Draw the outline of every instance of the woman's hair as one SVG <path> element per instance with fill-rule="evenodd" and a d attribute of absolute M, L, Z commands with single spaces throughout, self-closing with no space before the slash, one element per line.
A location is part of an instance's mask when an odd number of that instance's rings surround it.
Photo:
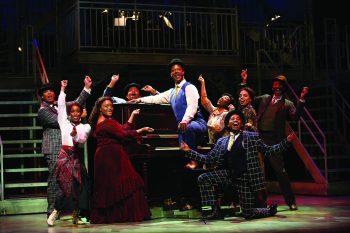
<path fill-rule="evenodd" d="M 222 96 L 220 97 L 224 96 L 228 96 L 230 99 L 230 100 L 227 105 L 226 108 L 227 109 L 229 109 L 228 105 L 229 106 L 231 104 L 235 106 L 236 104 L 236 102 L 232 95 L 228 93 L 224 93 L 220 95 Z"/>
<path fill-rule="evenodd" d="M 75 106 L 79 107 L 81 112 L 83 112 L 83 108 L 79 103 L 75 102 L 73 103 L 68 105 L 67 108 L 68 114 L 70 114 L 71 110 L 72 107 Z"/>
<path fill-rule="evenodd" d="M 113 102 L 111 97 L 101 97 L 97 99 L 91 113 L 88 121 L 91 126 L 92 129 L 94 129 L 96 125 L 98 118 L 100 114 L 100 108 L 102 104 L 104 101 L 109 100 L 112 102 Z"/>
<path fill-rule="evenodd" d="M 248 87 L 242 87 L 244 88 L 239 89 L 237 93 L 237 98 L 239 98 L 240 92 L 243 90 L 247 91 L 250 97 L 252 102 L 254 101 L 255 97 L 255 92 L 252 88 Z"/>

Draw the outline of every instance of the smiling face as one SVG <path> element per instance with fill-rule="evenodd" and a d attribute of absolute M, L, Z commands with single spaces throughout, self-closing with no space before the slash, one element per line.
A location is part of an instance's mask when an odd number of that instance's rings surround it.
<path fill-rule="evenodd" d="M 70 116 L 71 122 L 76 124 L 80 122 L 81 117 L 82 113 L 82 109 L 77 105 L 73 105 L 70 109 Z"/>
<path fill-rule="evenodd" d="M 231 132 L 236 132 L 240 131 L 243 127 L 243 122 L 240 116 L 241 115 L 235 114 L 233 114 L 230 118 L 229 120 L 228 127 Z"/>
<path fill-rule="evenodd" d="M 136 99 L 141 97 L 140 95 L 140 91 L 137 87 L 133 86 L 129 88 L 127 93 L 126 98 L 127 100 L 131 100 Z"/>
<path fill-rule="evenodd" d="M 184 73 L 185 73 L 181 65 L 175 64 L 171 67 L 170 74 L 171 78 L 172 77 L 176 84 L 179 84 L 184 78 Z"/>
<path fill-rule="evenodd" d="M 231 99 L 229 96 L 225 95 L 224 95 L 218 99 L 217 104 L 218 107 L 222 107 L 224 108 L 228 107 L 229 103 L 230 105 Z"/>
<path fill-rule="evenodd" d="M 246 107 L 247 105 L 251 104 L 252 99 L 247 90 L 241 90 L 239 94 L 239 102 L 242 107 Z"/>
<path fill-rule="evenodd" d="M 46 103 L 53 104 L 55 101 L 55 97 L 56 99 L 55 93 L 54 91 L 49 89 L 49 90 L 44 91 L 41 97 L 43 101 L 48 102 Z"/>
<path fill-rule="evenodd" d="M 278 81 L 274 81 L 272 87 L 272 89 L 275 95 L 277 96 L 281 96 L 283 92 L 284 86 L 282 82 Z"/>
<path fill-rule="evenodd" d="M 113 111 L 113 105 L 112 101 L 111 101 L 109 99 L 105 100 L 101 105 L 100 110 L 100 115 L 102 115 L 107 118 L 108 118 L 112 117 Z"/>

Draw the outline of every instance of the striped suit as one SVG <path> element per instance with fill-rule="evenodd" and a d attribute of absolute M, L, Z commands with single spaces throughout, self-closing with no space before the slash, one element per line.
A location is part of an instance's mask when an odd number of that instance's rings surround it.
<path fill-rule="evenodd" d="M 42 102 L 39 110 L 38 111 L 38 118 L 40 123 L 43 127 L 43 131 L 42 146 L 41 150 L 48 165 L 48 169 L 49 173 L 47 182 L 48 182 L 47 192 L 48 200 L 48 204 L 47 213 L 49 214 L 53 211 L 55 202 L 61 191 L 58 186 L 55 175 L 56 166 L 58 158 L 59 153 L 61 148 L 61 134 L 59 125 L 57 119 L 58 114 L 56 106 L 50 106 L 47 102 Z M 87 99 L 90 95 L 87 91 L 83 90 L 75 101 L 81 105 L 85 103 Z M 68 105 L 73 102 L 68 102 L 67 105 Z"/>
<path fill-rule="evenodd" d="M 282 142 L 273 146 L 268 146 L 259 138 L 259 134 L 255 132 L 242 131 L 240 136 L 242 140 L 236 140 L 233 145 L 230 153 L 234 155 L 243 152 L 246 160 L 245 167 L 241 173 L 234 177 L 235 171 L 230 170 L 227 166 L 225 157 L 229 154 L 227 148 L 230 136 L 221 137 L 214 146 L 212 150 L 205 155 L 192 150 L 185 155 L 188 157 L 202 163 L 213 165 L 217 165 L 218 169 L 201 175 L 198 177 L 198 181 L 202 200 L 202 205 L 205 206 L 209 205 L 214 206 L 216 201 L 216 197 L 213 186 L 218 185 L 225 185 L 233 182 L 239 194 L 240 203 L 244 218 L 256 218 L 269 216 L 269 208 L 254 208 L 255 200 L 255 192 L 261 190 L 265 189 L 265 180 L 259 165 L 258 155 L 258 151 L 264 152 L 265 156 L 273 156 L 274 152 L 279 152 L 286 149 L 290 145 L 285 138 Z"/>

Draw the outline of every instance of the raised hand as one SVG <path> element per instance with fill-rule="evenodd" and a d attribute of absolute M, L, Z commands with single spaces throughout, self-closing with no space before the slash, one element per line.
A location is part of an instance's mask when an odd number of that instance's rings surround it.
<path fill-rule="evenodd" d="M 309 87 L 303 87 L 303 88 L 300 95 L 300 100 L 304 100 L 305 96 L 307 95 L 309 91 Z"/>
<path fill-rule="evenodd" d="M 294 132 L 290 133 L 287 137 L 287 141 L 291 142 L 295 140 L 297 138 Z"/>
<path fill-rule="evenodd" d="M 61 80 L 61 91 L 63 91 L 64 92 L 66 87 L 68 84 L 68 80 Z"/>
<path fill-rule="evenodd" d="M 205 83 L 205 81 L 201 73 L 198 78 L 198 80 L 201 84 Z"/>
<path fill-rule="evenodd" d="M 148 85 L 146 85 L 140 89 L 146 92 L 151 93 L 153 95 L 155 95 L 157 93 L 156 88 L 155 90 L 152 86 Z"/>
<path fill-rule="evenodd" d="M 90 76 L 86 75 L 84 81 L 84 85 L 86 86 L 83 86 L 87 89 L 91 89 L 92 82 L 92 78 L 91 80 Z"/>
<path fill-rule="evenodd" d="M 245 69 L 241 70 L 241 73 L 240 73 L 242 80 L 242 84 L 246 84 L 248 76 L 247 69 Z"/>

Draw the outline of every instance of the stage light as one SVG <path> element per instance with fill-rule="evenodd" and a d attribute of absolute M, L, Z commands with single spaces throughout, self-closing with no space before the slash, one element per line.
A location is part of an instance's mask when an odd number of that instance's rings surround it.
<path fill-rule="evenodd" d="M 19 52 L 22 52 L 22 50 L 21 46 L 17 46 L 19 47 L 17 48 Z"/>
<path fill-rule="evenodd" d="M 174 29 L 170 21 L 166 16 L 168 14 L 169 16 L 173 14 L 170 12 L 166 12 L 163 14 L 158 16 L 161 18 L 163 18 L 164 22 L 168 28 L 172 29 L 173 31 Z"/>
<path fill-rule="evenodd" d="M 101 13 L 103 14 L 108 13 L 108 9 L 104 9 Z"/>

